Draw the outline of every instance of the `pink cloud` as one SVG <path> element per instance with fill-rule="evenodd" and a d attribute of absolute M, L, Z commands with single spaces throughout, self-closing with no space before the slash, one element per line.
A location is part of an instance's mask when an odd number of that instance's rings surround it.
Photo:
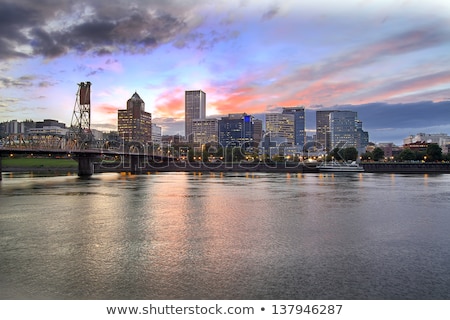
<path fill-rule="evenodd" d="M 155 100 L 155 110 L 154 114 L 160 118 L 179 118 L 184 117 L 184 89 L 180 87 L 176 87 L 176 88 L 165 91 L 159 95 Z"/>
<path fill-rule="evenodd" d="M 261 100 L 262 96 L 256 92 L 253 88 L 249 87 L 241 87 L 236 89 L 236 91 L 223 95 L 217 96 L 211 103 L 220 114 L 226 115 L 230 113 L 236 113 L 245 112 L 249 113 L 261 111 L 261 106 L 258 102 Z"/>
<path fill-rule="evenodd" d="M 384 101 L 398 98 L 399 96 L 406 95 L 411 97 L 415 96 L 417 100 L 422 100 L 424 99 L 418 92 L 422 91 L 426 93 L 431 90 L 436 92 L 436 87 L 443 86 L 448 86 L 450 82 L 450 71 L 444 71 L 436 73 L 399 81 L 388 81 L 388 83 L 364 94 L 367 100 L 374 101 Z M 445 98 L 440 98 L 441 100 Z"/>
<path fill-rule="evenodd" d="M 94 106 L 96 114 L 97 113 L 108 114 L 117 114 L 117 112 L 121 108 L 110 104 L 102 103 L 104 104 L 96 105 Z"/>

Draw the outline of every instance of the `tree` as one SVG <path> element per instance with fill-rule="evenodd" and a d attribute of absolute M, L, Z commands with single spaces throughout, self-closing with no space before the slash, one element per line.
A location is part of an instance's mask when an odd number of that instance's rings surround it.
<path fill-rule="evenodd" d="M 429 144 L 427 148 L 426 155 L 426 161 L 438 161 L 442 160 L 442 151 L 441 147 L 437 144 Z"/>
<path fill-rule="evenodd" d="M 443 155 L 443 160 L 448 161 L 450 161 L 450 153 L 446 153 L 448 154 Z"/>
<path fill-rule="evenodd" d="M 420 151 L 415 151 L 415 157 L 416 155 L 415 159 L 418 160 L 422 160 L 427 158 L 425 158 L 427 155 L 426 151 L 422 151 L 418 150 Z"/>
<path fill-rule="evenodd" d="M 234 147 L 228 147 L 224 149 L 224 158 L 226 162 L 238 162 L 244 159 L 245 159 L 245 152 L 240 147 L 236 146 Z"/>
<path fill-rule="evenodd" d="M 354 147 L 347 147 L 349 148 L 345 148 L 343 151 L 344 160 L 347 160 L 356 161 L 356 160 L 358 156 L 358 150 Z"/>
<path fill-rule="evenodd" d="M 384 150 L 378 147 L 377 147 L 373 150 L 372 154 L 373 156 L 373 160 L 375 161 L 379 161 L 379 160 L 384 158 Z"/>
<path fill-rule="evenodd" d="M 344 152 L 343 154 L 343 149 L 335 148 L 330 152 L 330 156 L 335 159 L 338 160 L 343 160 Z"/>
<path fill-rule="evenodd" d="M 373 160 L 373 154 L 370 152 L 365 152 L 365 153 L 361 155 L 361 159 L 365 161 L 368 161 Z"/>
<path fill-rule="evenodd" d="M 356 148 L 354 147 L 349 147 L 345 148 L 335 148 L 331 151 L 329 155 L 336 160 L 346 160 L 344 161 L 350 160 L 354 161 L 356 160 L 358 156 L 358 152 Z"/>
<path fill-rule="evenodd" d="M 405 161 L 415 160 L 416 159 L 416 155 L 415 154 L 411 149 L 407 148 L 400 152 L 399 156 L 398 156 L 400 160 Z"/>

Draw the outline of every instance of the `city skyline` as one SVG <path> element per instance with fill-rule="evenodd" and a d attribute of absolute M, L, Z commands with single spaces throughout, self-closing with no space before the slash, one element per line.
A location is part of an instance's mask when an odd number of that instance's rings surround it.
<path fill-rule="evenodd" d="M 357 112 L 373 142 L 389 142 L 400 143 L 403 138 L 419 132 L 434 133 L 450 133 L 450 72 L 447 67 L 450 61 L 450 27 L 447 21 L 450 5 L 440 1 L 375 2 L 343 1 L 338 6 L 329 1 L 319 1 L 312 5 L 288 1 L 281 3 L 270 1 L 235 1 L 211 4 L 202 1 L 166 2 L 139 1 L 121 4 L 98 0 L 74 4 L 68 1 L 57 1 L 39 5 L 31 1 L 0 2 L 0 121 L 52 118 L 69 124 L 75 102 L 76 84 L 86 80 L 92 82 L 92 127 L 101 130 L 117 130 L 117 112 L 134 92 L 139 92 L 155 123 L 163 128 L 163 134 L 184 134 L 184 92 L 190 90 L 202 90 L 207 94 L 206 117 L 219 117 L 234 113 L 247 113 L 257 117 L 269 112 L 281 112 L 284 106 L 305 106 L 307 135 L 315 129 L 315 111 L 320 110 L 349 110 Z"/>

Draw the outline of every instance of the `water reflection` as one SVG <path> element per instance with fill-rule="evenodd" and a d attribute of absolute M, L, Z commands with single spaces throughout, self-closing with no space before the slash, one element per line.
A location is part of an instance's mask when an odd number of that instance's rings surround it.
<path fill-rule="evenodd" d="M 117 299 L 335 299 L 450 298 L 450 276 L 446 270 L 450 262 L 450 243 L 448 236 L 450 230 L 448 177 L 443 175 L 391 175 L 277 174 L 248 173 L 172 173 L 141 175 L 100 174 L 90 179 L 79 179 L 75 176 L 5 178 L 0 185 L 0 298 Z"/>

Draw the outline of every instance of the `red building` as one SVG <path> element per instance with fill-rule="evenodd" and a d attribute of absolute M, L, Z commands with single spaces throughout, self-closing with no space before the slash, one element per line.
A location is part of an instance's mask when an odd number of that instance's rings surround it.
<path fill-rule="evenodd" d="M 136 91 L 131 98 L 127 102 L 127 109 L 122 110 L 118 110 L 118 130 L 120 138 L 124 140 L 124 142 L 132 142 L 151 143 L 151 131 L 152 127 L 151 118 L 151 113 L 145 112 L 145 104 Z"/>
<path fill-rule="evenodd" d="M 422 152 L 426 152 L 428 145 L 430 144 L 424 141 L 418 141 L 412 143 L 406 144 L 402 147 L 410 149 L 413 151 Z"/>

